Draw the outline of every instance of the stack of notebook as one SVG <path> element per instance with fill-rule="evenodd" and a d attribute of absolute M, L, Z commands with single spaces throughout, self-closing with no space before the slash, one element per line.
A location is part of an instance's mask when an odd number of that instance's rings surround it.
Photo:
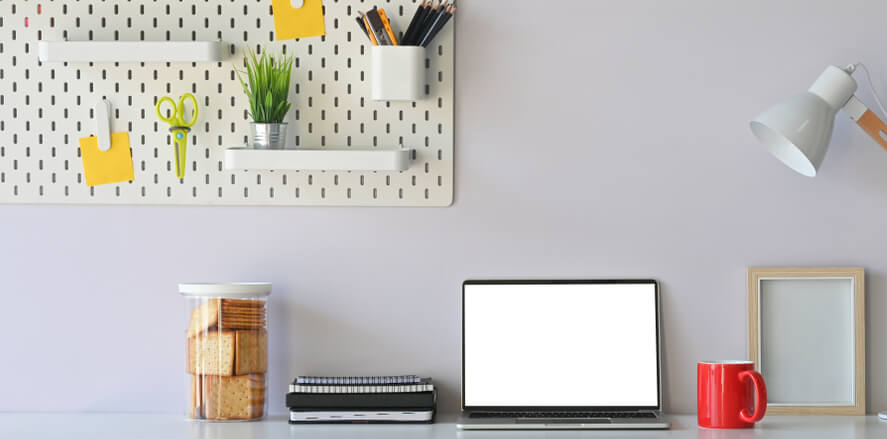
<path fill-rule="evenodd" d="M 413 375 L 396 376 L 354 377 L 326 377 L 300 376 L 291 384 L 286 399 L 286 404 L 290 411 L 290 423 L 379 423 L 408 422 L 429 423 L 433 421 L 436 405 L 436 392 L 430 378 L 423 378 Z"/>

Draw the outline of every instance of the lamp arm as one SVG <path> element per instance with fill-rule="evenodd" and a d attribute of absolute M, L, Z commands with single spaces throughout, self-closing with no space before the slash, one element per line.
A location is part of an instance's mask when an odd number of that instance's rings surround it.
<path fill-rule="evenodd" d="M 854 95 L 848 101 L 843 108 L 848 114 L 852 120 L 856 122 L 867 134 L 880 144 L 883 148 L 887 149 L 887 124 L 883 121 Z"/>
<path fill-rule="evenodd" d="M 883 117 L 887 117 L 887 111 L 881 101 L 878 93 L 874 86 L 870 72 L 866 65 L 861 62 L 857 62 L 846 67 L 845 71 L 852 75 L 856 71 L 858 67 L 861 67 L 864 72 L 869 86 L 871 90 L 873 96 L 880 110 Z"/>

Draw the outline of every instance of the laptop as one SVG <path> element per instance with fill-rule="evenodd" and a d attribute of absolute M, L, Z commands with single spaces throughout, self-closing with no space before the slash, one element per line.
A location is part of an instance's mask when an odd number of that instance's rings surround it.
<path fill-rule="evenodd" d="M 659 324 L 659 287 L 655 280 L 472 280 L 463 282 L 462 412 L 457 426 L 462 429 L 665 429 L 671 425 L 662 412 Z"/>

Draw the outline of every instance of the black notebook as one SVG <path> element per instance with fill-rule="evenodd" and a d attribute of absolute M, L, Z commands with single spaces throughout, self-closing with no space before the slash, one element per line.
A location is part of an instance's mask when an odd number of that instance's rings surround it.
<path fill-rule="evenodd" d="M 289 423 L 294 424 L 336 423 L 363 424 L 388 423 L 432 423 L 434 418 L 434 410 L 415 411 L 383 410 L 325 411 L 298 411 L 292 410 L 290 414 Z"/>
<path fill-rule="evenodd" d="M 411 410 L 430 409 L 435 408 L 436 392 L 429 392 L 396 393 L 334 394 L 300 393 L 287 393 L 286 398 L 286 406 L 293 410 L 343 410 L 366 409 L 407 409 Z"/>

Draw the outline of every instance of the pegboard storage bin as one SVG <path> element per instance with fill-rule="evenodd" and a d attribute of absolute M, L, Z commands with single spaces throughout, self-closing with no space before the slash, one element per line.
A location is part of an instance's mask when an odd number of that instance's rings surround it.
<path fill-rule="evenodd" d="M 423 63 L 425 52 L 424 46 L 372 46 L 371 51 L 371 96 L 373 100 L 392 101 L 416 101 L 422 98 L 425 80 L 424 75 L 425 71 Z"/>

